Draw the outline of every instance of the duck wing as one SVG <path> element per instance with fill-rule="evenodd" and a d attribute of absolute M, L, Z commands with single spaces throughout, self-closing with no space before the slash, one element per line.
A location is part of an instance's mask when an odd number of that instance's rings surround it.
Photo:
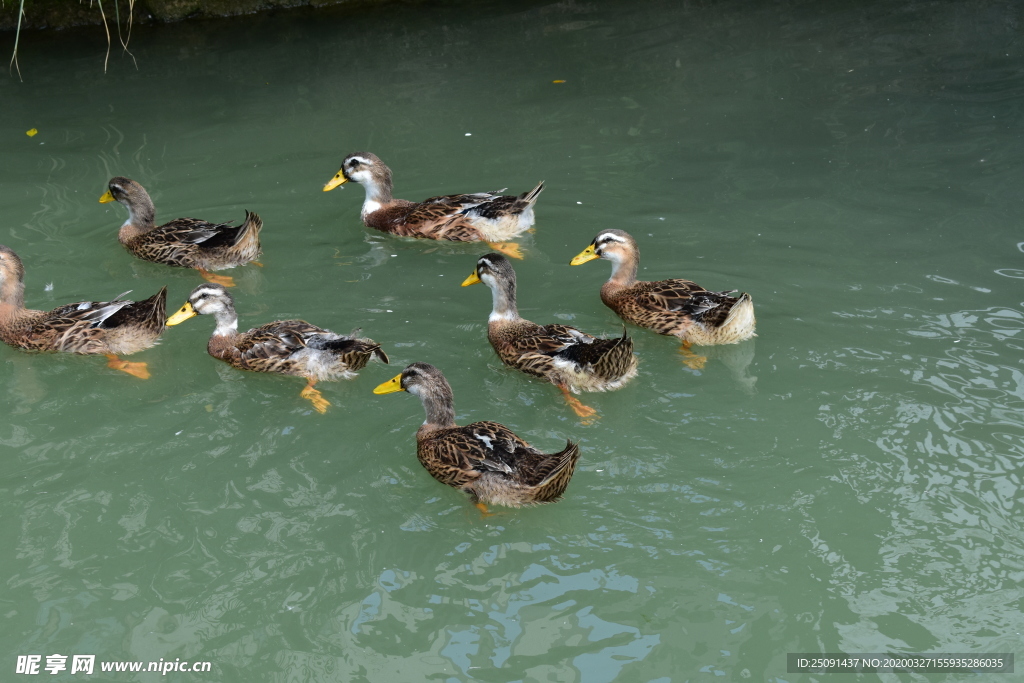
<path fill-rule="evenodd" d="M 128 325 L 152 326 L 156 335 L 162 330 L 164 318 L 155 313 L 158 307 L 165 316 L 165 309 L 161 307 L 166 297 L 166 290 L 162 289 L 159 293 L 139 304 L 124 298 L 129 292 L 124 292 L 110 301 L 102 302 L 87 301 L 67 304 L 37 315 L 24 335 L 29 341 L 24 348 L 91 354 L 108 352 L 106 337 L 108 330 Z"/>
<path fill-rule="evenodd" d="M 420 203 L 411 205 L 402 215 L 392 218 L 387 231 L 398 235 L 457 241 L 480 241 L 482 237 L 478 229 L 473 226 L 465 213 L 466 209 L 478 205 L 471 199 L 482 195 L 451 195 L 432 198 Z"/>
<path fill-rule="evenodd" d="M 148 242 L 171 244 L 186 244 L 201 245 L 205 247 L 220 246 L 233 244 L 240 228 L 233 225 L 233 221 L 222 223 L 213 223 L 200 219 L 184 217 L 175 219 L 144 234 Z"/>
<path fill-rule="evenodd" d="M 277 321 L 252 329 L 241 335 L 235 346 L 242 358 L 247 361 L 268 360 L 286 360 L 294 353 L 307 347 L 309 339 L 329 332 L 301 320 L 289 320 L 285 321 Z"/>
<path fill-rule="evenodd" d="M 424 464 L 438 480 L 453 486 L 461 486 L 487 472 L 495 473 L 513 480 L 518 479 L 517 471 L 524 461 L 543 455 L 501 424 L 493 422 L 479 422 L 468 425 L 441 430 L 430 437 Z"/>
<path fill-rule="evenodd" d="M 603 368 L 609 361 L 611 356 L 627 360 L 631 356 L 633 347 L 631 339 L 623 327 L 623 333 L 621 337 L 613 338 L 595 338 L 569 326 L 555 325 L 550 325 L 545 328 L 561 328 L 567 331 L 559 335 L 551 335 L 555 338 L 563 340 L 563 346 L 552 354 L 553 357 L 569 361 L 582 368 L 589 366 L 596 368 Z"/>
<path fill-rule="evenodd" d="M 44 320 L 49 326 L 68 326 L 85 324 L 91 326 L 99 326 L 104 324 L 107 320 L 126 307 L 134 303 L 133 301 L 121 298 L 130 293 L 131 289 L 119 295 L 109 302 L 79 302 L 64 305 L 50 311 Z"/>
<path fill-rule="evenodd" d="M 716 292 L 710 291 L 691 281 L 679 279 L 645 283 L 647 287 L 636 293 L 635 299 L 642 307 L 652 311 L 671 312 L 689 316 L 695 318 L 729 302 L 735 303 L 736 298 L 728 296 L 731 291 Z"/>

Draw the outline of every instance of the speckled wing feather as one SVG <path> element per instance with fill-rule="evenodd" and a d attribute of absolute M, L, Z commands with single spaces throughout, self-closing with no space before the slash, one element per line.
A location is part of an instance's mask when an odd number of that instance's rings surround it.
<path fill-rule="evenodd" d="M 542 326 L 523 320 L 519 320 L 498 326 L 491 335 L 493 342 L 500 343 L 511 354 L 536 353 L 552 356 L 564 351 L 569 347 L 594 341 L 595 338 L 569 326 L 555 324 Z"/>
<path fill-rule="evenodd" d="M 236 345 L 244 355 L 255 354 L 262 357 L 267 354 L 282 355 L 297 351 L 305 347 L 305 337 L 309 335 L 323 333 L 322 329 L 301 320 L 286 320 L 273 322 L 251 329 L 243 335 Z"/>
<path fill-rule="evenodd" d="M 102 326 L 108 329 L 130 327 L 146 331 L 158 335 L 164 330 L 166 318 L 166 298 L 167 290 L 164 286 L 158 293 L 147 299 L 136 303 L 129 302 L 129 305 L 121 307 L 103 321 Z"/>
<path fill-rule="evenodd" d="M 557 501 L 564 493 L 573 475 L 580 456 L 579 445 L 567 440 L 565 449 L 558 453 L 547 455 L 543 463 L 539 463 L 534 475 L 541 478 L 534 486 L 534 494 L 531 502 L 544 503 Z"/>
<path fill-rule="evenodd" d="M 348 337 L 338 335 L 301 320 L 275 321 L 250 330 L 238 336 L 231 348 L 216 354 L 237 367 L 250 370 L 283 374 L 305 375 L 308 358 L 300 358 L 295 355 L 308 348 L 330 354 L 339 365 L 344 365 L 347 370 L 355 372 L 365 367 L 371 355 L 376 354 L 381 361 L 387 363 L 388 359 L 377 343 L 367 339 L 357 338 L 358 329 Z"/>
<path fill-rule="evenodd" d="M 105 339 L 105 331 L 96 320 L 90 320 L 88 316 L 100 313 L 97 309 L 77 309 L 78 306 L 89 305 L 90 301 L 79 304 L 71 304 L 56 309 L 45 316 L 34 320 L 25 330 L 18 346 L 25 349 L 42 351 L 47 350 L 86 354 L 98 354 L 107 352 L 107 345 Z M 110 303 L 91 303 L 92 306 L 110 308 Z"/>
<path fill-rule="evenodd" d="M 235 236 L 238 229 L 233 227 L 230 223 L 214 224 L 199 219 L 189 218 L 180 218 L 127 241 L 125 245 L 134 255 L 143 259 L 180 267 L 194 267 L 200 244 L 213 240 L 213 246 Z"/>
<path fill-rule="evenodd" d="M 495 193 L 487 195 L 488 199 L 471 206 L 467 206 L 463 209 L 463 213 L 491 220 L 497 219 L 503 216 L 522 211 L 526 206 L 520 206 L 521 198 L 508 195 L 499 195 Z M 467 197 L 475 197 L 481 195 L 467 195 Z"/>
<path fill-rule="evenodd" d="M 687 319 L 712 327 L 724 321 L 733 305 L 739 300 L 727 295 L 731 292 L 712 292 L 691 281 L 680 279 L 653 282 L 641 282 L 614 295 L 608 303 L 626 319 L 665 334 L 672 334 L 679 321 Z"/>
<path fill-rule="evenodd" d="M 452 486 L 461 487 L 484 472 L 496 472 L 518 481 L 517 471 L 531 460 L 546 457 L 517 436 L 506 427 L 496 422 L 478 422 L 466 426 L 443 429 L 432 432 L 419 444 L 418 453 L 423 464 L 436 479 Z"/>
<path fill-rule="evenodd" d="M 622 337 L 610 339 L 596 338 L 570 326 L 557 324 L 541 326 L 523 320 L 489 329 L 489 338 L 503 362 L 526 373 L 558 383 L 561 374 L 556 366 L 556 360 L 568 361 L 583 371 L 588 368 L 603 379 L 614 379 L 622 376 L 635 364 L 632 358 L 632 341 L 624 331 Z"/>
<path fill-rule="evenodd" d="M 554 357 L 571 345 L 577 343 L 577 338 L 573 333 L 587 337 L 574 328 L 561 325 L 540 326 L 525 320 L 520 320 L 489 327 L 488 337 L 502 361 L 508 365 L 533 376 L 547 379 L 554 371 Z"/>
<path fill-rule="evenodd" d="M 636 292 L 635 297 L 638 303 L 651 310 L 661 310 L 681 313 L 688 315 L 697 315 L 717 306 L 723 301 L 724 295 L 715 292 L 711 292 L 691 281 L 680 279 L 675 279 L 655 282 L 639 283 L 647 286 Z"/>
<path fill-rule="evenodd" d="M 540 350 L 551 355 L 572 359 L 586 355 L 585 349 L 592 349 L 596 342 L 602 341 L 573 327 L 559 324 L 549 324 L 541 328 L 545 334 L 541 339 L 547 342 L 541 344 Z"/>
<path fill-rule="evenodd" d="M 360 330 L 356 329 L 348 337 L 336 338 L 313 335 L 306 339 L 307 346 L 310 348 L 328 351 L 339 357 L 351 371 L 358 371 L 365 367 L 372 355 L 376 356 L 380 361 L 386 364 L 390 362 L 388 357 L 379 344 L 367 338 L 358 338 Z"/>
<path fill-rule="evenodd" d="M 371 227 L 402 236 L 455 241 L 482 241 L 483 237 L 479 229 L 472 224 L 475 219 L 496 220 L 522 211 L 531 205 L 539 191 L 535 190 L 521 197 L 501 195 L 497 192 L 451 195 L 432 197 L 420 203 L 402 202 L 373 214 L 366 223 Z"/>
<path fill-rule="evenodd" d="M 125 246 L 132 254 L 142 259 L 179 267 L 194 268 L 207 268 L 226 267 L 246 263 L 258 257 L 260 252 L 258 233 L 262 226 L 262 220 L 256 214 L 246 211 L 246 218 L 241 225 L 235 226 L 233 221 L 222 223 L 214 223 L 194 218 L 179 218 L 126 241 Z"/>
<path fill-rule="evenodd" d="M 238 336 L 230 350 L 230 362 L 240 368 L 266 372 L 286 374 L 298 374 L 299 368 L 292 355 L 306 348 L 306 336 L 327 332 L 302 320 L 289 320 L 272 322 L 250 330 Z"/>
<path fill-rule="evenodd" d="M 381 212 L 381 216 L 374 215 L 371 227 L 375 227 L 400 236 L 434 239 L 445 239 L 451 241 L 480 241 L 482 237 L 479 231 L 465 220 L 465 216 L 460 213 L 465 206 L 458 200 L 467 195 L 457 195 L 448 197 L 435 197 L 421 203 L 412 203 L 404 202 Z"/>
<path fill-rule="evenodd" d="M 141 302 L 122 299 L 123 294 L 109 302 L 81 302 L 64 305 L 52 310 L 27 317 L 13 340 L 4 339 L 10 344 L 29 350 L 66 352 L 84 354 L 111 353 L 109 337 L 116 331 L 125 345 L 131 346 L 132 336 L 137 337 L 139 348 L 150 347 L 163 330 L 166 317 L 166 288 L 162 288 L 157 294 Z"/>
<path fill-rule="evenodd" d="M 572 362 L 581 367 L 592 367 L 595 373 L 602 378 L 611 379 L 620 377 L 635 365 L 632 340 L 623 328 L 622 337 L 605 339 L 595 338 L 569 327 L 580 337 L 590 338 L 589 342 L 578 338 L 566 345 L 553 355 Z M 549 328 L 562 326 L 550 325 Z"/>
<path fill-rule="evenodd" d="M 564 492 L 579 457 L 578 447 L 569 441 L 565 450 L 554 454 L 545 454 L 532 447 L 506 427 L 496 422 L 484 421 L 464 426 L 438 430 L 431 433 L 418 444 L 418 456 L 421 462 L 434 477 L 445 484 L 459 488 L 471 487 L 474 481 L 486 473 L 494 474 L 517 486 L 537 489 L 530 496 L 531 502 L 548 502 L 556 499 Z"/>
<path fill-rule="evenodd" d="M 158 233 L 162 239 L 171 240 L 208 247 L 226 246 L 234 243 L 240 228 L 233 225 L 234 221 L 219 223 L 213 223 L 200 219 L 184 217 L 176 219 L 155 229 L 152 233 Z"/>

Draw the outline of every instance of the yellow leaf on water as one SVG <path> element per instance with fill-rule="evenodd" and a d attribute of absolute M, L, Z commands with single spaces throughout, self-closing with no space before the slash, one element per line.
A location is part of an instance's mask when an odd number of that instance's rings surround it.
<path fill-rule="evenodd" d="M 26 135 L 30 137 L 31 137 L 35 136 L 38 132 L 39 131 L 35 128 L 29 129 L 31 130 L 26 131 Z"/>
<path fill-rule="evenodd" d="M 563 80 L 555 80 L 551 82 L 555 84 L 565 83 L 567 81 Z"/>

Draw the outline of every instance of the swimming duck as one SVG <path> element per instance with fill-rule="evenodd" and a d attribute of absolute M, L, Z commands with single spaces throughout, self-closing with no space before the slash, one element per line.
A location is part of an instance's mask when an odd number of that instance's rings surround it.
<path fill-rule="evenodd" d="M 326 192 L 352 180 L 364 186 L 366 194 L 361 213 L 362 220 L 366 226 L 399 236 L 467 242 L 485 241 L 493 248 L 515 258 L 523 258 L 518 245 L 506 241 L 532 227 L 534 221 L 533 207 L 544 186 L 543 180 L 533 189 L 518 196 L 500 195 L 501 191 L 433 197 L 418 203 L 392 198 L 392 171 L 376 156 L 365 151 L 347 155 L 338 173 L 322 188 Z"/>
<path fill-rule="evenodd" d="M 632 340 L 625 333 L 619 338 L 596 338 L 571 326 L 556 324 L 541 326 L 520 317 L 517 310 L 516 293 L 516 274 L 510 262 L 500 254 L 492 253 L 478 259 L 474 272 L 462 283 L 463 287 L 483 282 L 491 289 L 493 303 L 488 322 L 488 339 L 503 363 L 523 372 L 549 381 L 561 390 L 566 401 L 580 417 L 592 417 L 597 413 L 594 409 L 584 405 L 569 393 L 583 391 L 608 391 L 620 388 L 637 374 L 637 359 L 633 352 Z"/>
<path fill-rule="evenodd" d="M 214 223 L 194 218 L 177 218 L 159 227 L 155 226 L 155 207 L 146 190 L 137 182 L 123 177 L 113 177 L 108 184 L 108 191 L 99 198 L 100 203 L 118 201 L 129 211 L 129 218 L 120 228 L 118 237 L 123 246 L 136 257 L 153 262 L 198 270 L 204 279 L 230 287 L 235 285 L 232 277 L 215 275 L 208 271 L 226 269 L 256 261 L 261 252 L 259 234 L 263 222 L 257 214 L 246 211 L 246 217 L 240 226 L 224 223 Z"/>
<path fill-rule="evenodd" d="M 468 493 L 477 507 L 487 514 L 487 504 L 515 507 L 556 501 L 562 496 L 568 485 L 580 456 L 578 445 L 568 440 L 565 450 L 552 454 L 545 454 L 531 446 L 502 424 L 488 421 L 477 422 L 461 427 L 456 425 L 452 389 L 441 371 L 433 365 L 417 362 L 406 367 L 401 374 L 375 388 L 374 394 L 386 394 L 405 390 L 421 398 L 427 417 L 416 433 L 418 459 L 433 477 L 443 483 Z"/>
<path fill-rule="evenodd" d="M 81 302 L 64 305 L 49 312 L 24 308 L 24 266 L 17 254 L 8 247 L 0 245 L 0 339 L 12 347 L 33 351 L 55 351 L 80 354 L 106 354 L 109 366 L 144 380 L 150 377 L 146 363 L 121 361 L 117 354 L 130 354 L 153 346 L 164 329 L 166 317 L 166 286 L 145 301 L 135 302 L 122 298 L 127 292 L 108 302 Z"/>
<path fill-rule="evenodd" d="M 194 316 L 210 314 L 215 318 L 216 326 L 208 343 L 208 354 L 241 370 L 299 376 L 307 378 L 307 385 L 299 395 L 311 402 L 317 412 L 324 413 L 330 404 L 314 386 L 320 380 L 352 379 L 365 366 L 372 354 L 385 363 L 390 362 L 379 344 L 370 339 L 358 337 L 358 329 L 347 335 L 340 335 L 299 320 L 275 321 L 239 334 L 233 296 L 220 284 L 204 284 L 195 288 L 184 305 L 166 321 L 169 326 L 177 325 Z"/>
<path fill-rule="evenodd" d="M 735 290 L 716 292 L 707 290 L 692 281 L 677 279 L 649 282 L 636 280 L 640 252 L 634 238 L 623 230 L 610 229 L 600 232 L 585 250 L 572 259 L 571 265 L 579 265 L 598 258 L 612 261 L 612 276 L 601 288 L 601 300 L 623 319 L 661 334 L 675 336 L 682 341 L 681 351 L 687 358 L 687 366 L 702 368 L 706 359 L 690 351 L 691 344 L 706 345 L 734 344 L 755 336 L 755 318 L 752 300 L 749 294 L 741 293 L 738 297 L 730 296 Z"/>

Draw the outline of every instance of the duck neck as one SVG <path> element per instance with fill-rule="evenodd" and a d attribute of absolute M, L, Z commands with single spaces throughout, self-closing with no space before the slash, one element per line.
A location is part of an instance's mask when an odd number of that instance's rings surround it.
<path fill-rule="evenodd" d="M 374 177 L 363 183 L 366 195 L 362 209 L 361 214 L 364 218 L 378 210 L 384 206 L 394 201 L 392 193 L 393 188 L 390 173 L 389 172 L 380 177 Z"/>
<path fill-rule="evenodd" d="M 516 293 L 516 282 L 512 280 L 500 280 L 489 283 L 492 294 L 492 311 L 489 317 L 489 322 L 512 321 L 520 317 L 517 310 Z"/>
<path fill-rule="evenodd" d="M 237 315 L 233 307 L 225 303 L 225 307 L 214 312 L 214 316 L 216 323 L 216 327 L 211 337 L 234 337 L 237 333 Z"/>
<path fill-rule="evenodd" d="M 421 385 L 415 393 L 420 396 L 427 417 L 417 433 L 420 434 L 440 429 L 456 427 L 453 395 L 450 386 L 446 382 L 431 386 L 425 386 Z"/>
<path fill-rule="evenodd" d="M 2 273 L 0 276 L 0 305 L 12 308 L 19 310 L 24 308 L 24 284 L 21 278 L 13 277 L 8 273 Z"/>
<path fill-rule="evenodd" d="M 120 227 L 119 238 L 122 242 L 146 233 L 155 228 L 155 207 L 150 197 L 143 191 L 141 195 L 131 201 L 122 202 L 129 212 L 129 219 Z"/>
<path fill-rule="evenodd" d="M 612 272 L 610 277 L 608 283 L 616 287 L 622 287 L 629 286 L 636 282 L 636 276 L 638 268 L 639 258 L 639 254 L 635 252 L 627 254 L 623 254 L 618 252 L 612 252 L 606 257 L 612 264 Z"/>

